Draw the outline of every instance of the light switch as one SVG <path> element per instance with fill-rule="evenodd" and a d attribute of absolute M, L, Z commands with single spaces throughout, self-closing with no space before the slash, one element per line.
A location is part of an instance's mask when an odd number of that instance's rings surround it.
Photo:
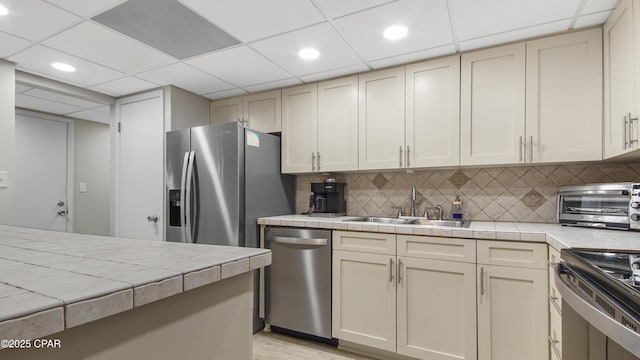
<path fill-rule="evenodd" d="M 79 192 L 82 193 L 86 193 L 87 191 L 87 183 L 85 182 L 80 182 L 79 185 Z"/>
<path fill-rule="evenodd" d="M 0 171 L 0 188 L 7 188 L 8 186 L 8 172 L 6 171 Z"/>

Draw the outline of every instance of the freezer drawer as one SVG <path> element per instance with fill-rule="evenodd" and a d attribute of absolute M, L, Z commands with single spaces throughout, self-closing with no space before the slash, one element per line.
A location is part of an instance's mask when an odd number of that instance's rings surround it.
<path fill-rule="evenodd" d="M 268 227 L 265 231 L 265 247 L 272 249 L 272 265 L 266 269 L 266 284 L 267 306 L 266 322 L 274 326 L 320 337 L 330 339 L 331 333 L 331 230 Z"/>

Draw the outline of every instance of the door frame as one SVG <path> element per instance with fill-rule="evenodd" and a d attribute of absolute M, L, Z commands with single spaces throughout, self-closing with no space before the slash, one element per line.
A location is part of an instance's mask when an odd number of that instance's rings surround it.
<path fill-rule="evenodd" d="M 74 122 L 72 119 L 57 115 L 50 114 L 16 107 L 15 112 L 16 117 L 19 115 L 47 121 L 54 121 L 66 123 L 67 127 L 67 195 L 65 200 L 67 207 L 66 233 L 73 233 L 74 214 L 74 191 L 75 187 L 74 166 Z"/>
<path fill-rule="evenodd" d="M 162 113 L 163 119 L 162 124 L 164 134 L 167 128 L 166 119 L 166 112 L 167 112 L 164 94 L 164 90 L 161 88 L 139 94 L 116 99 L 114 111 L 111 113 L 115 115 L 111 119 L 111 165 L 113 170 L 111 176 L 113 187 L 111 203 L 110 236 L 118 236 L 120 230 L 119 226 L 120 204 L 119 200 L 121 187 L 119 181 L 121 173 L 120 169 L 121 141 L 118 125 L 121 121 L 121 107 L 124 105 L 147 100 L 159 97 L 163 104 Z M 163 148 L 162 152 L 163 160 L 163 164 L 166 164 L 166 142 L 163 138 Z M 162 200 L 163 208 L 161 214 L 164 216 L 165 199 L 166 195 L 164 190 L 162 193 Z M 162 230 L 162 241 L 166 241 L 165 226 L 161 226 Z M 165 172 L 163 171 L 163 190 L 166 187 Z"/>

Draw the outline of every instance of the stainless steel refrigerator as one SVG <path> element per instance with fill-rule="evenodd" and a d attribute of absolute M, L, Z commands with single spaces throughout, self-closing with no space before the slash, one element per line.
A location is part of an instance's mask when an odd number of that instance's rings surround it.
<path fill-rule="evenodd" d="M 259 228 L 255 220 L 259 217 L 294 213 L 294 177 L 280 174 L 280 137 L 245 129 L 237 123 L 226 123 L 173 131 L 166 133 L 166 225 L 166 241 L 236 246 L 259 247 Z M 261 326 L 256 311 L 254 318 L 254 330 Z M 254 296 L 258 298 L 257 287 Z"/>

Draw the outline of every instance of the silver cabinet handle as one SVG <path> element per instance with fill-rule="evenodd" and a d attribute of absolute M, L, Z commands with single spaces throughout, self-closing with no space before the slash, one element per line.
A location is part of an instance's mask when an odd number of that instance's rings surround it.
<path fill-rule="evenodd" d="M 403 161 L 402 163 L 403 157 L 403 149 L 402 144 L 399 148 L 399 167 L 402 168 L 403 166 Z"/>
<path fill-rule="evenodd" d="M 628 125 L 627 114 L 623 115 L 623 130 L 624 134 L 623 145 L 623 149 L 627 149 L 628 145 Z"/>
<path fill-rule="evenodd" d="M 523 162 L 523 138 L 521 135 L 519 138 L 519 162 Z"/>
<path fill-rule="evenodd" d="M 401 259 L 398 259 L 398 265 L 397 276 L 398 284 L 401 284 L 401 279 L 402 281 L 401 275 L 402 263 Z"/>
<path fill-rule="evenodd" d="M 529 145 L 529 162 L 533 162 L 533 136 L 530 136 Z"/>
<path fill-rule="evenodd" d="M 559 306 L 557 300 L 560 298 L 556 297 L 555 297 L 550 294 L 548 294 L 548 299 L 549 299 L 551 303 L 555 308 L 558 312 L 558 313 L 562 314 L 562 312 Z"/>
<path fill-rule="evenodd" d="M 484 269 L 485 268 L 481 267 L 480 276 L 480 295 L 483 296 L 484 296 Z"/>
<path fill-rule="evenodd" d="M 393 268 L 393 258 L 390 258 L 389 261 L 389 282 L 392 283 L 393 283 L 393 272 L 392 274 Z"/>
<path fill-rule="evenodd" d="M 410 147 L 411 146 L 407 145 L 406 154 L 406 164 L 407 168 L 410 167 Z"/>
<path fill-rule="evenodd" d="M 317 170 L 319 171 L 321 167 L 320 164 L 320 162 L 321 156 L 319 152 L 317 154 Z"/>
<path fill-rule="evenodd" d="M 315 163 L 315 154 L 316 153 L 312 152 L 312 171 L 315 171 L 316 170 Z"/>
<path fill-rule="evenodd" d="M 559 343 L 559 341 L 555 340 L 550 336 L 549 335 L 548 339 L 552 349 L 558 359 L 561 359 L 561 355 L 559 350 L 557 347 L 557 346 Z"/>
<path fill-rule="evenodd" d="M 160 218 L 156 215 L 151 215 L 153 216 L 147 216 L 147 221 L 149 222 L 158 223 L 159 219 Z"/>
<path fill-rule="evenodd" d="M 323 238 L 300 238 L 277 236 L 267 237 L 266 239 L 274 243 L 278 243 L 296 245 L 303 245 L 322 246 L 326 246 L 328 243 L 327 239 Z"/>
<path fill-rule="evenodd" d="M 628 123 L 629 131 L 628 129 L 629 137 L 629 147 L 632 147 L 634 143 L 638 143 L 638 139 L 633 139 L 633 124 L 634 122 L 638 122 L 638 117 L 632 118 L 630 113 L 627 114 Z"/>

